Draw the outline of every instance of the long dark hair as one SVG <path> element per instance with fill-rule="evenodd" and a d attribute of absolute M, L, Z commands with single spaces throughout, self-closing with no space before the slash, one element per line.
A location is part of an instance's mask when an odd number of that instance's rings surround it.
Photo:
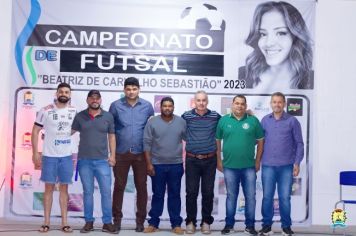
<path fill-rule="evenodd" d="M 261 22 L 262 16 L 269 11 L 276 11 L 282 14 L 288 29 L 292 36 L 293 42 L 292 47 L 289 53 L 288 60 L 291 66 L 296 73 L 291 82 L 292 82 L 291 88 L 298 88 L 309 89 L 313 88 L 313 83 L 309 78 L 312 73 L 312 62 L 313 58 L 312 51 L 310 34 L 303 18 L 299 11 L 292 5 L 283 1 L 279 2 L 270 1 L 270 2 L 263 3 L 257 6 L 255 10 L 249 34 L 246 40 L 246 44 L 254 48 L 254 50 L 246 59 L 246 81 L 252 81 L 252 85 L 257 85 L 260 81 L 259 77 L 268 67 L 264 56 L 257 45 L 260 38 L 259 30 Z"/>

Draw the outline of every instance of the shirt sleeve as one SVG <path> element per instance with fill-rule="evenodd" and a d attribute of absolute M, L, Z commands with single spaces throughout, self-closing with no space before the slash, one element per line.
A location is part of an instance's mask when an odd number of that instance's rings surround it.
<path fill-rule="evenodd" d="M 111 113 L 107 113 L 109 114 L 109 124 L 108 133 L 113 134 L 115 133 L 115 127 L 114 118 L 112 114 Z"/>
<path fill-rule="evenodd" d="M 216 131 L 216 135 L 215 138 L 221 140 L 223 137 L 223 131 L 222 127 L 223 119 L 220 119 L 218 123 Z"/>
<path fill-rule="evenodd" d="M 43 107 L 37 114 L 34 124 L 40 127 L 43 127 L 45 122 L 45 110 Z"/>
<path fill-rule="evenodd" d="M 143 140 L 144 151 L 151 151 L 153 137 L 152 134 L 152 119 L 150 119 L 147 123 L 144 129 L 144 133 Z"/>
<path fill-rule="evenodd" d="M 299 165 L 303 159 L 304 155 L 304 144 L 302 134 L 301 126 L 298 120 L 295 117 L 293 124 L 293 138 L 295 143 L 296 153 L 295 151 L 296 155 L 295 163 L 293 164 L 297 164 Z"/>
<path fill-rule="evenodd" d="M 182 119 L 183 127 L 182 139 L 185 141 L 186 141 L 186 135 L 187 131 L 186 122 L 184 119 Z"/>
<path fill-rule="evenodd" d="M 109 111 L 113 116 L 115 120 L 116 118 L 116 114 L 117 116 L 114 102 L 112 102 L 109 109 Z"/>
<path fill-rule="evenodd" d="M 149 103 L 149 114 L 148 115 L 149 117 L 154 116 L 154 111 L 153 107 L 151 103 Z"/>
<path fill-rule="evenodd" d="M 79 114 L 75 115 L 72 125 L 72 127 L 71 128 L 76 131 L 81 131 L 80 126 L 80 122 L 79 124 L 78 118 L 79 116 L 77 115 Z"/>
<path fill-rule="evenodd" d="M 256 131 L 255 135 L 257 140 L 265 138 L 264 137 L 264 132 L 261 124 L 257 118 L 255 118 L 256 120 Z"/>

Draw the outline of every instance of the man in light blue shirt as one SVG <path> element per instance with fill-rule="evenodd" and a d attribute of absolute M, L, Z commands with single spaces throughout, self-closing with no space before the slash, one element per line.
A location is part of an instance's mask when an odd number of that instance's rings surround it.
<path fill-rule="evenodd" d="M 123 195 L 126 186 L 129 169 L 132 165 L 134 177 L 134 181 L 137 193 L 136 232 L 142 232 L 144 229 L 144 223 L 147 212 L 146 208 L 147 202 L 147 178 L 146 163 L 143 152 L 143 136 L 144 128 L 147 122 L 148 118 L 154 115 L 154 111 L 151 103 L 139 97 L 140 86 L 137 78 L 133 77 L 128 77 L 124 83 L 124 91 L 126 96 L 113 102 L 110 107 L 109 112 L 113 114 L 115 123 L 116 143 L 116 164 L 113 169 L 115 178 L 113 194 L 113 213 L 114 223 L 119 231 L 121 227 Z"/>
<path fill-rule="evenodd" d="M 282 235 L 288 236 L 295 235 L 291 228 L 291 196 L 293 180 L 293 176 L 298 176 L 300 168 L 299 167 L 304 155 L 304 146 L 301 128 L 299 121 L 294 116 L 287 114 L 284 110 L 286 104 L 285 97 L 282 93 L 276 92 L 271 97 L 271 107 L 273 112 L 267 115 L 262 119 L 261 123 L 265 133 L 265 138 L 264 149 L 262 157 L 262 181 L 263 189 L 262 212 L 262 228 L 259 235 L 272 235 L 271 229 L 274 212 L 273 207 L 274 195 L 277 186 L 280 213 L 281 219 Z"/>

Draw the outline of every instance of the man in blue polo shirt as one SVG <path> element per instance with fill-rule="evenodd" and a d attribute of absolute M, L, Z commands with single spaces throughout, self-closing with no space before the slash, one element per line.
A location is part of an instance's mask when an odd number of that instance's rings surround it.
<path fill-rule="evenodd" d="M 299 121 L 294 117 L 284 111 L 286 103 L 284 94 L 277 92 L 271 96 L 271 107 L 273 112 L 265 116 L 261 121 L 265 134 L 264 151 L 262 157 L 262 181 L 263 189 L 262 212 L 262 228 L 259 235 L 272 235 L 271 229 L 274 212 L 273 207 L 274 195 L 277 186 L 280 213 L 281 219 L 282 235 L 293 235 L 294 233 L 291 229 L 291 195 L 293 180 L 293 176 L 298 176 L 300 164 L 304 156 L 304 146 L 301 128 Z"/>
<path fill-rule="evenodd" d="M 217 151 L 215 135 L 217 124 L 221 116 L 216 111 L 212 111 L 207 108 L 208 102 L 208 96 L 205 91 L 197 91 L 194 97 L 195 108 L 184 113 L 182 117 L 186 122 L 187 128 L 185 170 L 186 178 L 186 210 L 187 214 L 186 223 L 186 233 L 191 234 L 195 233 L 197 219 L 197 199 L 199 192 L 200 183 L 201 181 L 202 207 L 202 212 L 201 232 L 204 234 L 211 234 L 210 227 L 214 220 L 212 216 L 214 193 L 214 186 L 217 163 Z"/>
<path fill-rule="evenodd" d="M 124 82 L 124 89 L 125 97 L 118 99 L 111 104 L 109 111 L 113 114 L 115 123 L 116 143 L 116 164 L 113 169 L 115 178 L 113 194 L 113 211 L 114 223 L 119 230 L 121 228 L 123 196 L 127 181 L 128 173 L 131 166 L 132 166 L 137 197 L 136 228 L 136 232 L 142 232 L 144 229 L 144 223 L 147 212 L 147 177 L 146 162 L 144 157 L 143 142 L 143 138 L 144 128 L 149 118 L 155 114 L 151 103 L 139 97 L 140 86 L 137 78 L 133 77 L 129 77 Z"/>
<path fill-rule="evenodd" d="M 111 195 L 111 166 L 115 166 L 115 133 L 113 116 L 108 112 L 101 109 L 101 96 L 99 90 L 90 90 L 87 97 L 88 108 L 82 111 L 75 116 L 72 126 L 72 133 L 77 131 L 80 132 L 80 137 L 78 157 L 78 169 L 83 187 L 84 194 L 84 210 L 85 226 L 79 231 L 82 233 L 87 233 L 94 230 L 93 225 L 95 218 L 93 217 L 94 201 L 93 192 L 94 194 L 94 177 L 98 181 L 101 196 L 102 220 L 103 224 L 102 231 L 110 233 L 118 233 L 112 222 Z M 108 145 L 110 152 L 108 154 Z"/>

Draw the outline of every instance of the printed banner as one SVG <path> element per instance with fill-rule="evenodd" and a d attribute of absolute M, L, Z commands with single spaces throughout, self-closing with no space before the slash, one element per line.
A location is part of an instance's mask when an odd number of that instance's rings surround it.
<path fill-rule="evenodd" d="M 151 3 L 143 0 L 124 1 L 120 0 L 88 1 L 82 0 L 73 1 L 15 0 L 13 4 L 13 45 L 11 91 L 13 98 L 13 155 L 7 158 L 12 160 L 10 201 L 8 212 L 14 216 L 26 216 L 43 215 L 43 198 L 44 184 L 39 181 L 40 171 L 34 170 L 31 158 L 32 154 L 31 131 L 36 115 L 40 108 L 53 102 L 57 85 L 62 82 L 68 82 L 73 88 L 71 104 L 79 110 L 86 109 L 86 91 L 95 88 L 102 92 L 103 108 L 108 110 L 110 103 L 123 96 L 123 84 L 126 77 L 134 76 L 139 79 L 141 87 L 140 96 L 154 104 L 156 114 L 159 114 L 159 102 L 162 97 L 170 96 L 176 101 L 175 114 L 180 115 L 185 111 L 194 108 L 193 98 L 195 91 L 204 90 L 209 94 L 209 108 L 223 115 L 229 113 L 233 97 L 237 94 L 246 94 L 248 108 L 260 119 L 271 111 L 269 103 L 271 94 L 279 90 L 287 96 L 287 112 L 297 118 L 301 124 L 305 147 L 305 157 L 301 165 L 301 174 L 293 181 L 292 198 L 292 219 L 294 223 L 304 223 L 310 221 L 310 165 L 312 158 L 312 144 L 309 140 L 312 128 L 310 118 L 313 105 L 314 72 L 313 68 L 315 0 L 299 0 L 280 2 L 255 0 L 217 1 L 208 0 L 200 3 L 196 1 L 155 1 Z M 213 215 L 216 221 L 224 221 L 226 192 L 222 173 L 217 173 L 215 184 L 215 194 Z M 83 216 L 82 187 L 79 179 L 69 187 L 70 197 L 68 208 L 70 217 Z M 130 171 L 124 197 L 124 219 L 134 220 L 136 195 L 132 172 Z M 258 172 L 256 220 L 261 220 L 262 183 Z M 236 219 L 243 220 L 245 201 L 240 190 Z M 99 189 L 95 184 L 95 217 L 101 217 Z M 182 183 L 182 216 L 185 217 L 185 181 L 183 176 Z M 74 136 L 73 160 L 76 164 L 78 136 Z M 277 194 L 275 200 L 275 221 L 280 220 Z M 52 215 L 60 215 L 59 205 L 53 204 Z M 170 223 L 166 208 L 163 217 L 163 222 Z M 149 178 L 148 183 L 149 196 L 151 188 Z"/>

